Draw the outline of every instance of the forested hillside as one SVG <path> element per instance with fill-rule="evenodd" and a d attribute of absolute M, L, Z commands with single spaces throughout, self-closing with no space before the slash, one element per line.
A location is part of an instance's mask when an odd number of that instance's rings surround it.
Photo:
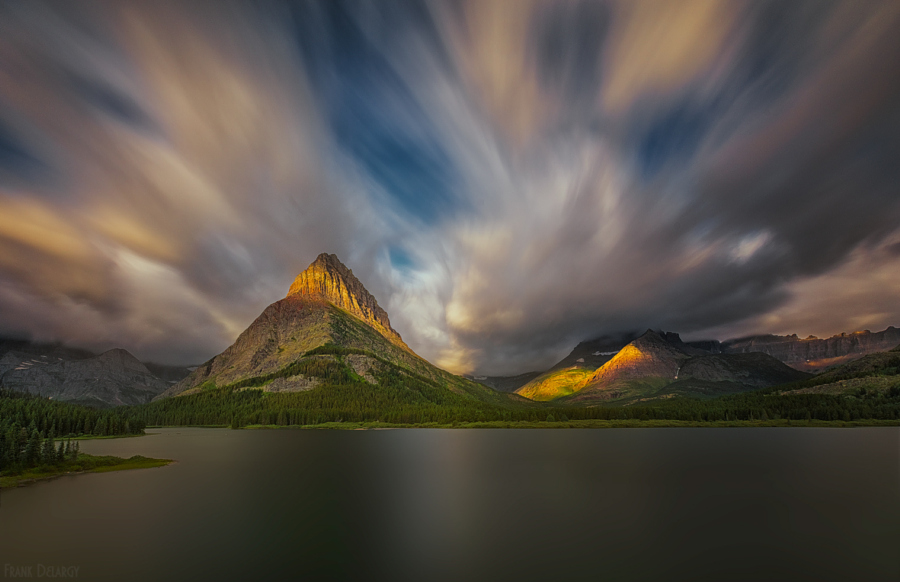
<path fill-rule="evenodd" d="M 44 465 L 51 465 L 73 457 L 77 452 L 77 443 L 73 444 L 69 441 L 72 437 L 89 435 L 104 436 L 142 434 L 145 426 L 129 407 L 101 410 L 51 400 L 37 396 L 0 389 L 0 471 L 9 472 Z"/>

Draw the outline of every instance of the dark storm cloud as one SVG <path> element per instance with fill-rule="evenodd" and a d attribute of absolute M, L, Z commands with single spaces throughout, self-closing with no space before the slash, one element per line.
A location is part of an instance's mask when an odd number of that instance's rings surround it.
<path fill-rule="evenodd" d="M 0 72 L 0 328 L 89 345 L 121 345 L 144 356 L 173 361 L 203 360 L 228 344 L 320 251 L 336 252 L 379 299 L 408 343 L 423 356 L 453 370 L 505 373 L 546 366 L 581 340 L 618 331 L 664 326 L 696 336 L 764 332 L 828 333 L 895 324 L 900 206 L 897 161 L 900 150 L 900 11 L 894 2 L 801 2 L 508 0 L 370 2 L 356 1 L 169 3 L 27 3 L 3 5 Z"/>

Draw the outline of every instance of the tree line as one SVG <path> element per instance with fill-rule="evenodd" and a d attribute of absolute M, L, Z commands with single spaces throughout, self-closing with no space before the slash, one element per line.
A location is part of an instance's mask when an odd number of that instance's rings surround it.
<path fill-rule="evenodd" d="M 320 372 L 323 383 L 313 390 L 291 393 L 268 393 L 258 389 L 269 377 L 257 378 L 191 395 L 167 399 L 134 408 L 134 415 L 148 425 L 227 425 L 238 427 L 251 424 L 304 425 L 328 422 L 380 422 L 404 424 L 438 423 L 443 424 L 484 421 L 607 420 L 675 420 L 696 422 L 742 420 L 801 420 L 846 421 L 863 419 L 900 420 L 900 382 L 889 391 L 862 390 L 853 395 L 809 394 L 782 394 L 776 389 L 747 392 L 710 399 L 680 398 L 629 406 L 604 406 L 582 407 L 562 406 L 551 403 L 503 404 L 482 401 L 447 389 L 437 382 L 391 367 L 375 372 L 376 385 L 369 384 L 341 362 L 316 360 L 315 364 L 300 362 L 292 365 L 292 371 L 301 369 L 311 375 Z M 282 377 L 281 372 L 270 377 Z"/>
<path fill-rule="evenodd" d="M 0 472 L 14 472 L 43 465 L 54 465 L 69 460 L 74 460 L 78 453 L 78 442 L 70 442 L 73 437 L 92 435 L 97 436 L 108 436 L 144 433 L 145 424 L 127 407 L 104 410 L 92 409 L 84 406 L 54 401 L 39 396 L 0 389 Z"/>
<path fill-rule="evenodd" d="M 577 407 L 548 403 L 489 402 L 450 390 L 442 383 L 387 364 L 370 371 L 377 384 L 368 383 L 343 362 L 341 353 L 328 360 L 319 352 L 276 373 L 218 388 L 212 385 L 200 392 L 137 406 L 98 410 L 25 394 L 0 391 L 0 468 L 13 465 L 22 466 L 50 459 L 48 440 L 52 441 L 59 456 L 59 440 L 84 435 L 106 436 L 142 433 L 146 425 L 211 425 L 239 427 L 250 425 L 312 425 L 330 422 L 380 422 L 400 424 L 593 420 L 672 420 L 700 422 L 785 419 L 803 421 L 900 420 L 900 380 L 886 391 L 862 388 L 849 395 L 815 394 L 783 394 L 779 387 L 702 400 L 683 397 L 634 405 Z M 270 393 L 259 389 L 272 379 L 301 373 L 321 380 L 320 386 L 304 392 Z"/>

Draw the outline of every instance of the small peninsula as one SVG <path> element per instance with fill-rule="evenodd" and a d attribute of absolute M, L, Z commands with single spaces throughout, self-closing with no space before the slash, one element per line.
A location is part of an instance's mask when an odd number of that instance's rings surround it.
<path fill-rule="evenodd" d="M 45 465 L 23 469 L 17 472 L 12 471 L 0 473 L 0 489 L 12 488 L 27 485 L 38 481 L 51 479 L 66 475 L 107 472 L 160 467 L 167 465 L 173 461 L 169 459 L 162 459 L 150 458 L 136 455 L 126 459 L 113 456 L 96 456 L 78 452 L 76 459 L 68 459 L 53 465 Z"/>

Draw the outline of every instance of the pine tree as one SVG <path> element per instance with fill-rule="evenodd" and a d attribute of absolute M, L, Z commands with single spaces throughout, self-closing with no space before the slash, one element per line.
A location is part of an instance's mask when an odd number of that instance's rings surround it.
<path fill-rule="evenodd" d="M 41 463 L 46 464 L 54 464 L 56 460 L 56 450 L 54 441 L 52 436 L 44 440 L 41 452 Z"/>
<path fill-rule="evenodd" d="M 40 434 L 36 428 L 33 428 L 25 448 L 24 457 L 24 465 L 27 467 L 35 466 L 40 459 L 41 451 L 41 438 Z"/>
<path fill-rule="evenodd" d="M 6 463 L 10 466 L 15 465 L 18 461 L 20 450 L 19 440 L 20 430 L 14 423 L 6 433 L 4 444 Z"/>

